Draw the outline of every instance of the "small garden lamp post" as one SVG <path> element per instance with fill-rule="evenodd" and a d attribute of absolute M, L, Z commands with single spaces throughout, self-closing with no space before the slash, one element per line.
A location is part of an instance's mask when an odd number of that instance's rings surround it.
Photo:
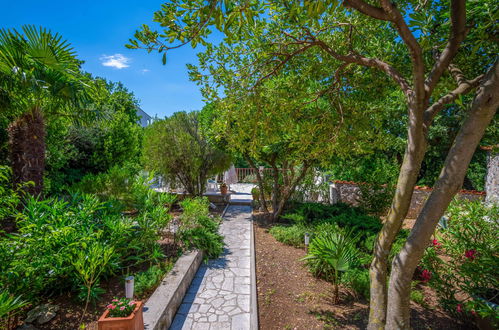
<path fill-rule="evenodd" d="M 307 232 L 306 234 L 305 232 L 304 239 L 305 246 L 305 250 L 308 254 L 308 250 L 310 238 L 310 234 Z"/>
<path fill-rule="evenodd" d="M 128 299 L 133 299 L 134 291 L 134 276 L 129 276 L 125 278 L 125 297 Z"/>

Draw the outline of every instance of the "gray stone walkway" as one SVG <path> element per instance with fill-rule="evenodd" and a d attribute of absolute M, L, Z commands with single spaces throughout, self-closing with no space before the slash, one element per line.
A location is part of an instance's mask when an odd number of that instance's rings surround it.
<path fill-rule="evenodd" d="M 219 228 L 226 244 L 225 251 L 221 257 L 201 265 L 187 292 L 170 328 L 174 330 L 183 329 L 232 329 L 251 329 L 252 295 L 251 274 L 254 267 L 251 248 L 251 207 L 230 205 L 224 217 L 224 221 Z"/>

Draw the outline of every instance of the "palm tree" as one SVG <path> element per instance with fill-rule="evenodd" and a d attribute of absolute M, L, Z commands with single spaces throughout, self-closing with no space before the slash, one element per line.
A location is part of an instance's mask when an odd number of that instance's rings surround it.
<path fill-rule="evenodd" d="M 39 195 L 43 188 L 43 176 L 45 165 L 45 119 L 54 115 L 59 115 L 79 117 L 89 112 L 73 110 L 82 109 L 81 105 L 88 102 L 92 88 L 92 80 L 80 72 L 81 61 L 76 58 L 76 54 L 70 44 L 58 34 L 54 34 L 45 28 L 29 26 L 22 26 L 21 31 L 5 29 L 0 29 L 0 107 L 4 111 L 8 111 L 14 119 L 8 127 L 10 151 L 10 157 L 13 173 L 13 180 L 15 185 L 33 181 L 33 185 L 28 185 L 26 191 L 34 195 Z"/>
<path fill-rule="evenodd" d="M 308 253 L 302 260 L 304 260 L 314 275 L 325 279 L 333 284 L 333 303 L 336 304 L 339 302 L 339 285 L 342 273 L 346 272 L 354 266 L 358 257 L 358 251 L 355 246 L 355 243 L 358 239 L 358 235 L 354 234 L 353 229 L 341 229 L 335 225 L 326 225 L 329 230 L 319 232 L 315 238 L 311 242 Z"/>

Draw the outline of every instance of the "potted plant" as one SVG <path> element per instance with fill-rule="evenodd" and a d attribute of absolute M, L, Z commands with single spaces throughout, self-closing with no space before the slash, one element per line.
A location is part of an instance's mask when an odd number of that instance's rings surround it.
<path fill-rule="evenodd" d="M 228 187 L 226 183 L 222 183 L 220 186 L 220 190 L 222 195 L 226 195 L 228 191 Z"/>
<path fill-rule="evenodd" d="M 144 328 L 142 306 L 142 302 L 124 298 L 119 299 L 115 298 L 106 308 L 106 310 L 98 320 L 98 330 L 113 330 L 117 329 L 130 330 L 143 330 Z"/>

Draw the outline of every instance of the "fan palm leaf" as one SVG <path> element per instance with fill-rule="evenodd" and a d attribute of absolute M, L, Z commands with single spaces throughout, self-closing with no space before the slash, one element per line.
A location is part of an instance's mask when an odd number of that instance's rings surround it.
<path fill-rule="evenodd" d="M 94 114 L 88 107 L 91 103 L 95 88 L 91 78 L 81 72 L 80 67 L 82 62 L 77 59 L 76 54 L 71 45 L 58 34 L 41 27 L 37 28 L 31 25 L 24 25 L 20 31 L 13 29 L 0 29 L 0 105 L 9 111 L 9 116 L 18 118 L 9 126 L 12 165 L 15 183 L 19 184 L 28 181 L 33 181 L 35 185 L 31 193 L 36 194 L 41 192 L 43 185 L 43 174 L 45 163 L 45 121 L 47 117 L 53 115 L 70 117 L 77 121 L 88 119 Z"/>
<path fill-rule="evenodd" d="M 325 279 L 333 283 L 334 289 L 334 301 L 338 302 L 338 284 L 342 273 L 352 268 L 357 262 L 359 254 L 355 246 L 358 236 L 354 234 L 352 230 L 346 230 L 336 227 L 334 230 L 320 233 L 311 241 L 308 253 L 302 260 L 304 260 L 314 275 Z"/>

